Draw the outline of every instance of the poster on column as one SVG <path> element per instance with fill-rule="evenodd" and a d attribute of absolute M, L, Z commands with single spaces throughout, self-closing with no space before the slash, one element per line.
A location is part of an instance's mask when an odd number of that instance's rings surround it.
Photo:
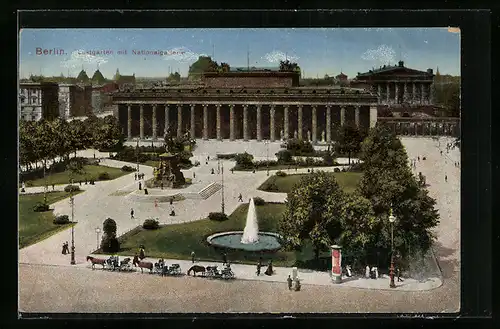
<path fill-rule="evenodd" d="M 443 122 L 458 130 L 460 118 L 453 113 L 460 80 L 460 35 L 441 28 L 318 28 L 266 28 L 264 24 L 277 24 L 272 10 L 254 21 L 260 28 L 190 28 L 189 24 L 225 21 L 216 11 L 205 20 L 193 15 L 175 24 L 180 28 L 99 28 L 22 28 L 19 33 L 19 168 L 19 305 L 24 311 L 58 313 L 178 313 L 298 313 L 399 312 L 456 310 L 460 300 L 459 216 L 460 176 L 458 148 L 440 155 L 439 149 L 450 143 L 407 135 L 409 122 L 421 125 L 417 134 L 430 133 L 428 123 Z M 381 292 L 389 282 L 363 279 L 365 268 L 378 266 L 380 273 L 389 273 L 385 248 L 391 244 L 387 234 L 388 220 L 382 205 L 390 204 L 395 191 L 401 192 L 394 229 L 395 244 L 410 240 L 412 255 L 434 231 L 447 254 L 444 278 L 455 281 L 441 290 L 439 270 L 428 273 L 422 282 L 406 276 L 393 301 Z M 96 185 L 82 185 L 75 198 L 74 221 L 64 221 L 64 215 L 72 215 L 65 188 L 72 173 L 56 163 L 68 156 L 84 160 L 78 177 L 95 178 Z M 152 262 L 152 273 L 163 274 L 160 264 L 178 265 L 183 275 L 173 279 L 150 274 L 131 263 L 139 245 L 145 245 L 145 263 Z M 156 24 L 172 24 L 183 12 L 162 16 L 162 11 L 124 11 L 115 11 L 116 18 L 108 22 L 130 22 L 143 15 L 159 15 L 148 20 Z M 105 261 L 114 253 L 122 260 L 129 258 L 135 275 L 101 270 L 86 258 Z M 60 247 L 69 239 L 74 228 L 76 266 L 72 267 Z M 401 159 L 418 159 L 414 171 L 430 184 L 416 184 Z M 102 243 L 102 238 L 114 235 L 102 226 L 107 217 L 116 222 L 116 243 Z M 296 266 L 300 291 L 288 290 L 287 279 Z M 58 22 L 93 22 L 75 18 L 86 13 L 69 11 Z M 44 202 L 45 182 L 50 185 L 45 197 L 50 211 L 33 212 L 33 206 Z M 92 159 L 94 148 L 111 154 L 97 165 Z M 437 104 L 424 104 L 434 83 L 441 88 L 433 90 Z M 99 246 L 114 246 L 96 250 L 96 227 L 103 229 Z M 65 114 L 75 120 L 42 120 Z M 43 174 L 40 161 L 53 165 Z M 341 278 L 348 265 L 354 276 Z M 229 21 L 242 22 L 248 15 L 241 15 Z M 424 298 L 408 289 L 425 290 Z M 433 118 L 434 108 L 446 113 Z M 54 11 L 40 12 L 41 20 Z M 377 264 L 378 245 L 382 250 Z M 393 126 L 395 134 L 385 131 Z"/>

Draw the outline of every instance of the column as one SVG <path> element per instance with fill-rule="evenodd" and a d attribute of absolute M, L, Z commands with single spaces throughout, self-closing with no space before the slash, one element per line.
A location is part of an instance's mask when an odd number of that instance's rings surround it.
<path fill-rule="evenodd" d="M 165 104 L 165 123 L 164 132 L 164 136 L 166 136 L 167 132 L 167 130 L 168 132 L 170 127 L 169 114 L 169 105 L 167 104 Z"/>
<path fill-rule="evenodd" d="M 417 99 L 416 95 L 417 87 L 416 89 L 416 84 L 417 83 L 413 82 L 412 87 L 413 91 L 412 89 L 412 100 L 414 103 Z"/>
<path fill-rule="evenodd" d="M 203 106 L 203 138 L 204 140 L 208 140 L 208 106 L 209 105 L 205 104 Z"/>
<path fill-rule="evenodd" d="M 195 139 L 195 105 L 193 104 L 191 104 L 190 123 L 190 133 L 191 139 Z"/>
<path fill-rule="evenodd" d="M 421 85 L 421 97 L 420 102 L 421 104 L 425 104 L 425 85 L 423 82 Z"/>
<path fill-rule="evenodd" d="M 182 105 L 180 104 L 178 104 L 177 109 L 178 110 L 177 117 L 178 117 L 177 120 L 178 127 L 177 128 L 177 137 L 181 137 L 182 135 Z"/>
<path fill-rule="evenodd" d="M 221 129 L 221 115 L 220 110 L 221 106 L 222 105 L 218 104 L 216 106 L 216 127 L 217 133 L 216 131 L 217 139 L 218 140 L 222 140 Z"/>
<path fill-rule="evenodd" d="M 234 104 L 230 104 L 232 105 L 229 105 L 230 109 L 230 141 L 234 141 L 235 138 L 234 133 L 235 135 L 234 122 Z"/>
<path fill-rule="evenodd" d="M 152 107 L 152 138 L 153 140 L 157 140 L 157 124 L 156 109 L 157 105 L 155 104 L 153 104 Z"/>
<path fill-rule="evenodd" d="M 345 106 L 341 106 L 340 117 L 340 121 L 341 121 L 340 123 L 342 128 L 345 124 Z"/>
<path fill-rule="evenodd" d="M 388 81 L 386 84 L 386 94 L 387 92 L 386 99 L 387 103 L 391 102 L 390 101 L 390 86 Z"/>
<path fill-rule="evenodd" d="M 399 104 L 399 84 L 397 81 L 395 84 L 395 103 L 398 104 Z"/>
<path fill-rule="evenodd" d="M 256 131 L 257 137 L 257 141 L 261 141 L 262 139 L 261 122 L 262 122 L 261 113 L 261 106 L 259 103 L 256 108 L 257 112 L 256 114 L 257 118 L 256 121 L 257 121 L 256 125 L 257 133 Z"/>
<path fill-rule="evenodd" d="M 408 86 L 406 82 L 404 82 L 403 98 L 404 103 L 405 102 L 408 102 Z"/>
<path fill-rule="evenodd" d="M 382 102 L 382 96 L 381 91 L 382 87 L 381 89 L 381 84 L 378 84 L 377 87 L 377 93 L 378 103 L 381 104 Z"/>
<path fill-rule="evenodd" d="M 128 118 L 127 125 L 127 134 L 129 141 L 132 137 L 132 111 L 130 103 L 127 107 Z"/>
<path fill-rule="evenodd" d="M 302 121 L 302 105 L 298 105 L 298 139 L 301 140 L 302 140 L 302 134 L 303 128 Z"/>
<path fill-rule="evenodd" d="M 275 107 L 276 106 L 272 105 L 270 107 L 270 141 L 273 142 L 274 142 L 276 138 L 275 137 Z"/>
<path fill-rule="evenodd" d="M 289 136 L 289 109 L 288 105 L 285 105 L 284 108 L 284 134 L 283 138 L 284 140 L 288 140 Z"/>
<path fill-rule="evenodd" d="M 360 106 L 358 105 L 356 106 L 355 107 L 355 124 L 357 128 L 359 128 L 360 122 Z"/>
<path fill-rule="evenodd" d="M 315 144 L 317 143 L 317 109 L 315 105 L 313 105 L 312 108 L 312 143 Z"/>
<path fill-rule="evenodd" d="M 143 104 L 140 104 L 140 139 L 143 140 L 144 138 L 144 111 Z"/>
<path fill-rule="evenodd" d="M 377 118 L 377 107 L 373 105 L 371 106 L 370 107 L 369 119 L 370 123 L 370 128 L 372 128 L 376 126 Z"/>
<path fill-rule="evenodd" d="M 249 140 L 248 131 L 248 105 L 244 104 L 246 105 L 243 105 L 243 137 L 244 141 L 248 141 Z"/>
<path fill-rule="evenodd" d="M 327 143 L 331 142 L 331 107 L 332 106 L 328 105 L 326 107 L 326 139 Z M 379 88 L 380 90 L 380 86 L 379 84 Z M 380 99 L 379 100 L 380 102 Z"/>

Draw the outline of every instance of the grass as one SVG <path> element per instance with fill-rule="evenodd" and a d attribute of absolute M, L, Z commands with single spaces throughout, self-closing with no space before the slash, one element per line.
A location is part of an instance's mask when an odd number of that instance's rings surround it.
<path fill-rule="evenodd" d="M 38 194 L 20 195 L 19 198 L 19 247 L 23 248 L 30 245 L 47 238 L 56 233 L 62 230 L 69 228 L 72 224 L 57 225 L 52 223 L 55 217 L 52 210 L 45 212 L 33 212 L 33 206 L 39 202 L 43 202 L 44 198 L 43 192 Z M 51 204 L 69 197 L 71 194 L 64 192 L 49 192 L 47 195 L 47 203 Z M 75 195 L 83 191 L 73 193 Z"/>
<path fill-rule="evenodd" d="M 85 165 L 83 171 L 84 169 L 84 174 L 76 175 L 73 177 L 75 185 L 79 181 L 91 180 L 98 181 L 99 173 L 103 172 L 107 172 L 110 176 L 110 180 L 115 179 L 124 175 L 129 174 L 129 172 L 125 172 L 118 168 L 111 167 L 98 165 Z M 70 180 L 70 170 L 66 170 L 58 173 L 53 173 L 47 172 L 46 179 L 49 186 L 53 184 L 69 184 Z M 38 179 L 26 182 L 26 186 L 32 187 L 33 186 L 45 186 L 45 179 L 43 178 Z"/>
<path fill-rule="evenodd" d="M 278 187 L 278 191 L 271 191 L 269 192 L 287 193 L 291 192 L 295 184 L 297 184 L 303 176 L 308 174 L 289 174 L 286 176 L 282 177 L 274 175 L 267 179 L 258 189 L 261 190 L 266 191 L 266 187 L 273 183 Z M 345 192 L 352 193 L 356 188 L 361 178 L 362 173 L 356 172 L 332 172 L 340 186 L 344 189 Z"/>
<path fill-rule="evenodd" d="M 120 255 L 132 255 L 137 252 L 140 244 L 144 245 L 147 257 L 173 259 L 191 259 L 190 253 L 194 250 L 196 259 L 206 261 L 221 261 L 221 251 L 210 245 L 205 240 L 210 235 L 218 232 L 231 231 L 243 231 L 246 219 L 248 204 L 240 205 L 230 216 L 228 220 L 223 222 L 217 222 L 206 219 L 187 223 L 164 226 L 157 230 L 145 230 L 139 227 L 120 237 L 121 247 Z M 312 249 L 309 244 L 300 252 L 279 251 L 272 253 L 260 253 L 226 250 L 228 259 L 231 263 L 246 263 L 255 264 L 261 255 L 263 260 L 272 259 L 275 266 L 292 266 L 297 265 L 301 267 L 308 266 L 314 257 Z M 278 221 L 285 208 L 285 204 L 268 203 L 264 205 L 256 207 L 260 231 L 276 232 Z M 326 258 L 330 259 L 328 252 Z"/>

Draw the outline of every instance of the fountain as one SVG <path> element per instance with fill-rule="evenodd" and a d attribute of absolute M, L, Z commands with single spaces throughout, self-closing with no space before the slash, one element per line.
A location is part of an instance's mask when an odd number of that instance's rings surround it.
<path fill-rule="evenodd" d="M 207 242 L 212 245 L 217 247 L 240 250 L 251 251 L 275 251 L 280 249 L 281 245 L 279 241 L 281 238 L 280 234 L 269 232 L 259 232 L 257 214 L 253 198 L 250 198 L 249 205 L 244 231 L 239 231 L 218 233 L 211 235 L 207 238 Z"/>
<path fill-rule="evenodd" d="M 258 227 L 257 216 L 254 201 L 252 197 L 249 202 L 249 206 L 247 216 L 246 223 L 241 241 L 241 243 L 245 244 L 249 244 L 258 242 L 259 238 L 258 233 Z"/>

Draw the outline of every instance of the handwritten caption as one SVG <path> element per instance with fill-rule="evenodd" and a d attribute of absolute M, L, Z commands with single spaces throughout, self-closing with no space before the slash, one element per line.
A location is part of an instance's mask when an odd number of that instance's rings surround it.
<path fill-rule="evenodd" d="M 104 49 L 102 50 L 79 50 L 75 52 L 79 55 L 102 56 L 125 55 L 153 56 L 157 56 L 178 55 L 186 53 L 185 51 L 171 50 L 140 50 L 134 49 L 130 51 L 126 49 L 118 50 Z M 35 47 L 35 54 L 38 56 L 62 56 L 69 54 L 62 48 L 49 48 Z"/>

